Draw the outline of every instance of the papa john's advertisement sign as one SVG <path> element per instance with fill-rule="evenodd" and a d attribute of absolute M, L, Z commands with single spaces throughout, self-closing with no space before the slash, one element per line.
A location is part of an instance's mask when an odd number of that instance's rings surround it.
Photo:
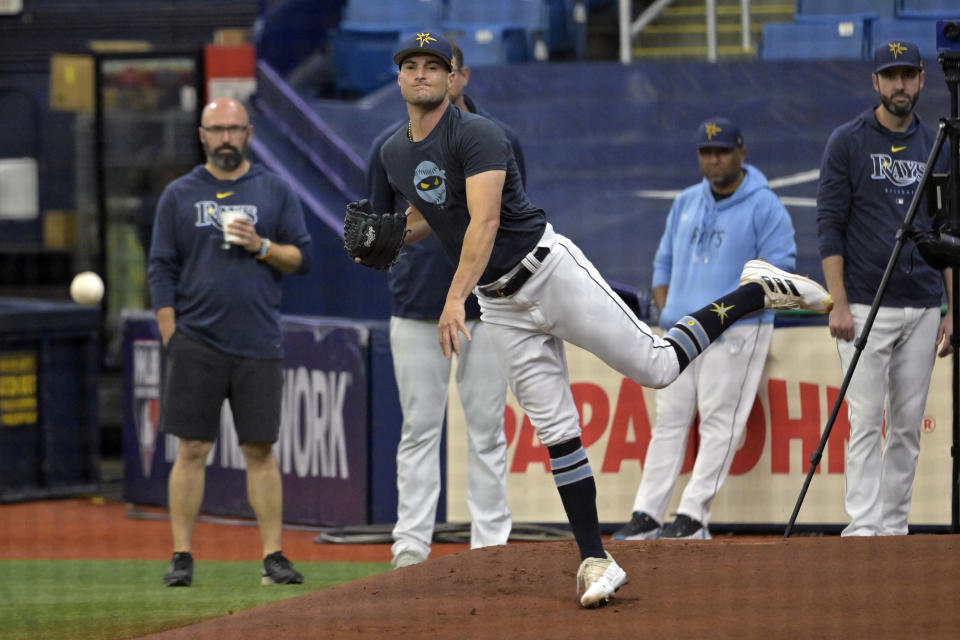
<path fill-rule="evenodd" d="M 756 401 L 729 475 L 712 506 L 713 523 L 786 523 L 789 519 L 843 379 L 834 341 L 824 326 L 776 328 Z M 573 395 L 581 416 L 583 438 L 597 483 L 600 522 L 622 522 L 629 518 L 656 415 L 656 392 L 639 386 L 608 367 L 590 353 L 568 344 L 567 353 Z M 910 518 L 911 524 L 949 524 L 951 487 L 951 419 L 950 358 L 937 360 L 923 420 L 921 446 Z M 508 500 L 515 522 L 564 523 L 566 518 L 549 470 L 547 454 L 513 395 L 509 394 L 504 423 L 508 441 Z M 843 508 L 844 463 L 849 427 L 844 402 L 803 503 L 796 523 L 843 524 L 849 521 Z M 466 461 L 465 423 L 455 384 L 450 384 L 451 400 L 448 406 L 448 461 L 447 521 L 470 521 L 465 499 Z M 697 440 L 695 429 L 689 438 L 685 459 L 667 514 L 674 513 L 693 466 Z"/>

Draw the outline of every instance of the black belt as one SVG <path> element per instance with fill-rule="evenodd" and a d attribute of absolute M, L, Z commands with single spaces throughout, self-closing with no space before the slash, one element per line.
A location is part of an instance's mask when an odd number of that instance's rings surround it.
<path fill-rule="evenodd" d="M 478 292 L 486 297 L 499 298 L 497 297 L 505 298 L 514 295 L 526 282 L 534 273 L 522 263 L 520 267 L 514 275 L 505 283 L 501 286 L 497 288 L 496 283 L 478 287 Z M 538 262 L 543 262 L 550 252 L 550 247 L 542 246 L 536 249 L 533 255 Z"/>

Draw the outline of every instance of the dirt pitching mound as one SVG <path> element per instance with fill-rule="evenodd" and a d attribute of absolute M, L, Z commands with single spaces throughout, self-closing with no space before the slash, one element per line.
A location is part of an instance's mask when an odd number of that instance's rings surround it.
<path fill-rule="evenodd" d="M 960 608 L 955 604 L 960 588 L 960 538 L 948 534 L 881 538 L 715 539 L 711 541 L 671 541 L 611 542 L 607 548 L 628 573 L 629 581 L 603 609 L 581 610 L 574 590 L 578 556 L 573 542 L 524 543 L 463 552 L 187 627 L 149 636 L 153 638 L 323 638 L 329 640 L 378 638 L 557 638 L 614 637 L 669 638 L 860 638 L 953 637 L 960 625 Z"/>

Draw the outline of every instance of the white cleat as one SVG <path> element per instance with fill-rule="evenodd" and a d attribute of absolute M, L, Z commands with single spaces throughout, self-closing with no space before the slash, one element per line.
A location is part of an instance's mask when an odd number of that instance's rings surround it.
<path fill-rule="evenodd" d="M 776 267 L 762 259 L 755 259 L 746 263 L 741 274 L 740 284 L 757 283 L 763 287 L 765 294 L 765 308 L 781 310 L 790 309 L 804 309 L 820 314 L 829 313 L 833 306 L 832 297 L 826 289 L 812 279 L 787 272 Z"/>
<path fill-rule="evenodd" d="M 408 550 L 400 551 L 400 553 L 393 557 L 391 563 L 394 569 L 399 569 L 415 565 L 423 562 L 426 560 L 426 556 L 413 550 Z"/>
<path fill-rule="evenodd" d="M 584 592 L 580 599 L 580 604 L 585 608 L 591 608 L 603 606 L 620 587 L 627 583 L 627 575 L 607 551 L 606 558 L 587 558 L 581 563 L 577 575 L 577 593 Z"/>

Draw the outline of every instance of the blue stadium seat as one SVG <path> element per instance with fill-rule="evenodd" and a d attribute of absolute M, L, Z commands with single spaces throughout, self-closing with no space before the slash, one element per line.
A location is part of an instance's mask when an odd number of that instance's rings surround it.
<path fill-rule="evenodd" d="M 511 31 L 520 31 L 526 39 L 527 49 L 523 59 L 545 59 L 547 55 L 549 24 L 548 5 L 545 0 L 448 0 L 448 11 L 444 26 L 445 30 L 452 32 L 472 33 L 481 33 L 481 37 L 485 39 L 484 30 L 500 32 L 507 40 Z"/>
<path fill-rule="evenodd" d="M 546 27 L 548 6 L 544 0 L 448 0 L 448 21 L 457 24 L 498 24 L 510 26 L 519 26 L 533 29 Z"/>
<path fill-rule="evenodd" d="M 872 42 L 871 49 L 881 43 L 893 39 L 902 39 L 915 42 L 919 46 L 921 55 L 925 58 L 937 58 L 936 31 L 936 20 L 905 19 L 901 20 L 892 19 L 890 20 L 878 20 L 873 23 L 871 38 Z"/>
<path fill-rule="evenodd" d="M 842 60 L 865 59 L 867 54 L 867 38 L 865 37 L 863 21 L 850 21 L 824 22 L 788 23 L 768 23 L 763 26 L 760 54 L 761 59 L 770 61 L 779 60 L 818 60 L 827 59 Z"/>
<path fill-rule="evenodd" d="M 867 17 L 891 18 L 895 15 L 896 5 L 899 0 L 796 0 L 796 18 L 798 22 L 812 16 L 835 15 L 843 15 L 848 16 L 858 14 Z"/>
<path fill-rule="evenodd" d="M 391 58 L 401 36 L 396 31 L 384 31 L 339 29 L 331 34 L 332 48 L 332 60 L 334 68 L 334 90 L 338 98 L 349 97 L 366 94 L 396 79 L 396 67 Z"/>
<path fill-rule="evenodd" d="M 466 30 L 467 29 L 448 30 L 447 34 L 460 48 L 467 66 L 472 67 L 479 67 L 507 63 L 509 59 L 503 31 L 498 29 L 479 28 Z"/>
<path fill-rule="evenodd" d="M 955 0 L 898 0 L 898 5 L 896 15 L 901 18 L 910 19 L 937 19 L 956 18 L 960 17 L 960 4 Z"/>
<path fill-rule="evenodd" d="M 343 13 L 341 28 L 357 31 L 365 30 L 372 31 L 392 31 L 403 32 L 438 26 L 441 20 L 444 7 L 443 0 L 348 0 Z"/>

